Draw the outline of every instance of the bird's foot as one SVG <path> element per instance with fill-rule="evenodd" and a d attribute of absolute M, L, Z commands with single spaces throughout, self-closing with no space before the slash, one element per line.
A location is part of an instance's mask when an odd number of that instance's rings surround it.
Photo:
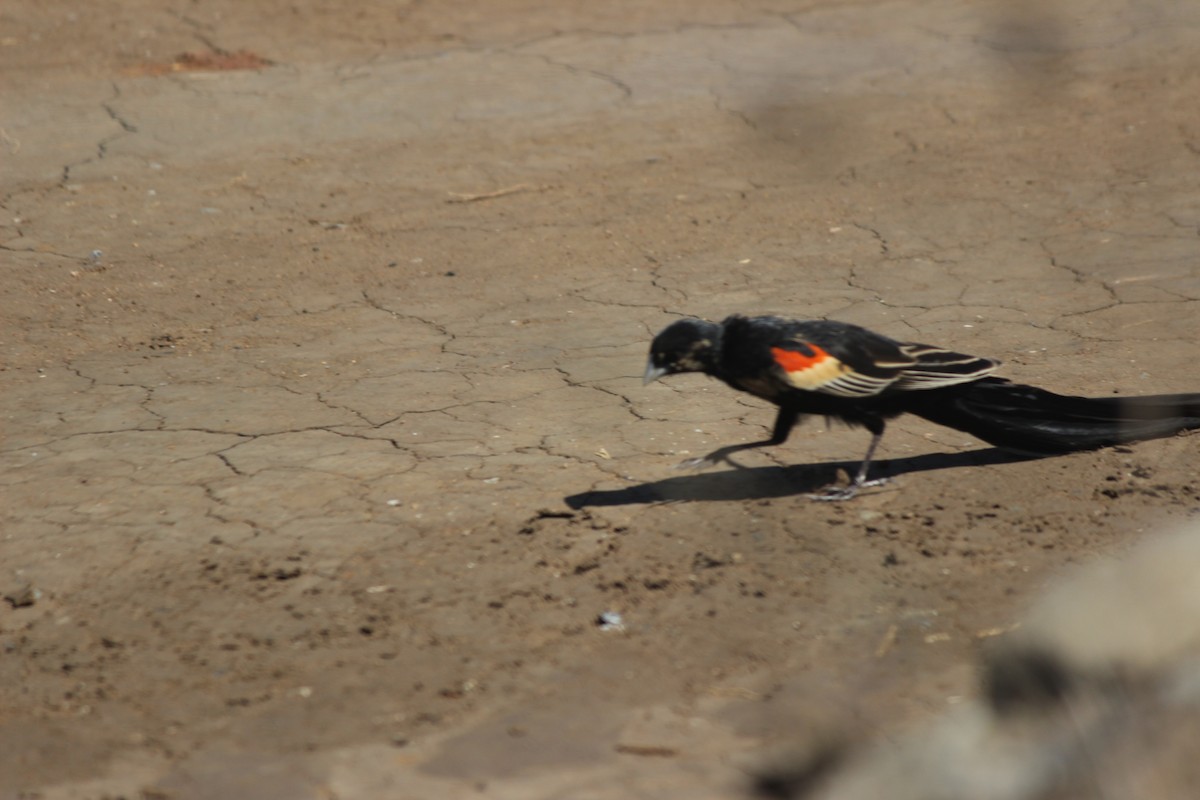
<path fill-rule="evenodd" d="M 701 456 L 685 460 L 676 465 L 674 469 L 685 470 L 698 470 L 710 468 L 722 463 L 735 467 L 740 466 L 730 459 L 730 455 L 739 451 L 760 446 L 757 442 L 749 445 L 737 445 L 722 447 Z"/>
<path fill-rule="evenodd" d="M 702 456 L 686 460 L 676 465 L 674 469 L 685 470 L 694 470 L 705 469 L 723 463 L 736 468 L 743 467 L 729 457 L 733 454 L 780 443 L 776 439 L 763 441 L 731 445 L 718 448 Z"/>
<path fill-rule="evenodd" d="M 716 465 L 717 461 L 709 456 L 703 456 L 701 457 L 693 458 L 682 461 L 675 465 L 673 469 L 680 470 L 697 470 L 706 469 Z"/>
<path fill-rule="evenodd" d="M 889 478 L 878 478 L 867 481 L 856 482 L 844 487 L 829 487 L 818 493 L 805 495 L 808 499 L 827 502 L 837 502 L 850 500 L 857 496 L 861 489 L 884 485 L 889 482 Z"/>

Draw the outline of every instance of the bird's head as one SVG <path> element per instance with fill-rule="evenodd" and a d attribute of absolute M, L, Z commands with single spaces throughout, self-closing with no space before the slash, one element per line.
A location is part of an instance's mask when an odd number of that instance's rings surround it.
<path fill-rule="evenodd" d="M 659 333 L 652 342 L 643 384 L 647 384 L 666 375 L 684 372 L 700 372 L 711 373 L 715 367 L 716 346 L 720 336 L 720 328 L 717 324 L 697 319 L 682 319 L 673 323 Z"/>

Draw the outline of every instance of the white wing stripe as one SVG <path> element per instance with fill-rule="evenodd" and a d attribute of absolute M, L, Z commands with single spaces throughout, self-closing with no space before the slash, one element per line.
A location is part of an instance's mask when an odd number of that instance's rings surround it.
<path fill-rule="evenodd" d="M 846 397 L 867 397 L 877 395 L 894 383 L 894 378 L 880 378 L 854 373 L 850 373 L 817 387 L 817 392 Z"/>

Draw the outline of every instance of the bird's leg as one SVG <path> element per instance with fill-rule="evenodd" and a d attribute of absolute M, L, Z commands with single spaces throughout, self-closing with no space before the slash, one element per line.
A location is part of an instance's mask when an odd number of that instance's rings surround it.
<path fill-rule="evenodd" d="M 686 460 L 676 465 L 676 469 L 699 469 L 709 467 L 723 461 L 739 466 L 730 460 L 729 456 L 739 451 L 783 444 L 800 417 L 799 412 L 791 408 L 781 407 L 778 412 L 774 425 L 771 437 L 766 440 L 727 446 L 719 448 L 701 457 Z"/>
<path fill-rule="evenodd" d="M 825 501 L 842 501 L 852 499 L 864 488 L 882 485 L 888 482 L 889 478 L 879 478 L 867 481 L 867 477 L 871 460 L 882 437 L 883 431 L 881 425 L 878 431 L 872 431 L 872 438 L 867 451 L 856 475 L 849 486 L 842 488 L 830 487 L 818 494 L 807 495 L 811 499 Z"/>

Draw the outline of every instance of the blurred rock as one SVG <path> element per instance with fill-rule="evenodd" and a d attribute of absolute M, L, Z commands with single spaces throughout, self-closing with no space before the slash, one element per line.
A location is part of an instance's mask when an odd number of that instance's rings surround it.
<path fill-rule="evenodd" d="M 1194 524 L 1139 546 L 1124 557 L 1092 565 L 1067 578 L 1038 601 L 1021 627 L 995 641 L 983 660 L 983 696 L 895 742 L 846 746 L 833 758 L 827 750 L 760 778 L 758 789 L 762 796 L 816 800 L 853 800 L 886 797 L 890 800 L 1052 800 L 1180 798 L 1194 796 L 1200 777 L 1200 635 L 1200 525 Z"/>

